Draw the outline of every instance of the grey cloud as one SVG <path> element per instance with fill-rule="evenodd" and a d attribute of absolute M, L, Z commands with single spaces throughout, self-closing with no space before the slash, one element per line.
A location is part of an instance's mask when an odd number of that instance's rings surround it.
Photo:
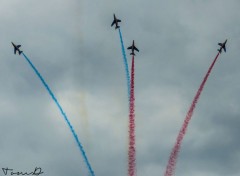
<path fill-rule="evenodd" d="M 118 31 L 110 27 L 114 12 L 122 20 L 121 25 L 125 46 L 129 46 L 133 39 L 140 50 L 136 57 L 136 115 L 137 167 L 138 175 L 163 175 L 168 158 L 187 111 L 205 73 L 217 53 L 217 43 L 224 41 L 228 37 L 227 53 L 223 53 L 216 64 L 199 101 L 191 122 L 178 159 L 176 175 L 211 176 L 239 175 L 240 172 L 236 163 L 239 163 L 239 144 L 238 140 L 239 128 L 239 71 L 238 66 L 240 34 L 238 20 L 240 15 L 238 0 L 222 1 L 193 1 L 189 0 L 179 1 L 125 1 L 54 1 L 5 1 L 0 2 L 1 41 L 0 46 L 1 53 L 0 79 L 2 83 L 0 95 L 0 110 L 1 167 L 9 166 L 18 169 L 28 170 L 37 166 L 42 167 L 47 175 L 87 175 L 87 168 L 72 136 L 66 124 L 54 103 L 36 76 L 22 56 L 14 56 L 11 41 L 21 44 L 23 50 L 36 66 L 58 98 L 74 127 L 85 148 L 88 157 L 97 175 L 127 175 L 128 112 L 127 91 L 125 74 Z M 85 99 L 78 98 L 79 94 L 85 94 Z M 84 128 L 84 120 L 88 122 L 88 127 Z M 129 66 L 131 59 L 127 51 Z"/>

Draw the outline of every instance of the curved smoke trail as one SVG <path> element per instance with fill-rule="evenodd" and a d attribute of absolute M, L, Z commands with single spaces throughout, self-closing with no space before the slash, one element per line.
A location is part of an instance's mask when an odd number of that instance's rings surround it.
<path fill-rule="evenodd" d="M 135 104 L 134 89 L 134 55 L 132 58 L 131 81 L 130 97 L 130 101 L 129 124 L 129 143 L 128 160 L 128 175 L 131 176 L 135 176 L 136 174 L 136 156 L 135 139 L 135 107 L 134 102 Z"/>
<path fill-rule="evenodd" d="M 87 139 L 89 140 L 90 139 L 89 126 L 88 113 L 86 103 L 86 94 L 85 92 L 81 92 L 81 93 L 78 97 L 78 98 L 80 101 L 81 108 L 80 109 L 81 118 L 82 122 L 82 126 L 81 126 L 83 130 L 84 134 L 86 138 Z"/>
<path fill-rule="evenodd" d="M 220 53 L 218 53 L 208 70 L 208 71 L 203 80 L 195 96 L 188 112 L 185 119 L 182 127 L 179 133 L 174 147 L 171 153 L 166 170 L 164 176 L 172 176 L 174 173 L 176 165 L 177 159 L 180 149 L 182 141 L 186 133 L 187 128 L 192 116 L 197 103 L 202 91 L 207 80 L 216 61 Z"/>
<path fill-rule="evenodd" d="M 39 72 L 27 56 L 23 53 L 22 53 L 24 57 L 30 65 L 40 79 L 43 84 L 52 98 L 59 109 L 61 113 L 68 125 L 77 143 L 83 157 L 88 169 L 91 176 L 95 176 L 94 171 L 92 169 L 82 145 L 79 140 L 77 135 L 67 116 L 63 110 L 55 96 Z"/>
<path fill-rule="evenodd" d="M 123 58 L 125 67 L 126 75 L 127 83 L 128 95 L 128 99 L 130 99 L 130 77 L 129 73 L 128 64 L 125 51 L 124 46 L 122 35 L 120 28 L 119 29 L 119 33 L 121 44 Z"/>

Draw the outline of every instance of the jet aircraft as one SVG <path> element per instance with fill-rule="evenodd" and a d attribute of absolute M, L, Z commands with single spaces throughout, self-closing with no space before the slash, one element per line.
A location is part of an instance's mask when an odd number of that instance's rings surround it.
<path fill-rule="evenodd" d="M 115 29 L 120 28 L 120 26 L 118 26 L 118 23 L 122 21 L 121 20 L 116 18 L 115 13 L 114 15 L 114 19 L 111 25 L 112 27 L 115 23 Z"/>
<path fill-rule="evenodd" d="M 139 52 L 139 50 L 135 47 L 134 40 L 133 41 L 133 42 L 131 46 L 126 49 L 130 49 L 131 51 L 130 55 L 135 55 L 134 50 L 135 50 Z"/>
<path fill-rule="evenodd" d="M 226 48 L 227 38 L 224 43 L 218 43 L 219 46 L 221 46 L 220 49 L 217 50 L 221 53 L 222 52 L 222 48 L 226 53 Z"/>
<path fill-rule="evenodd" d="M 18 54 L 21 55 L 22 52 L 19 48 L 22 46 L 20 45 L 16 45 L 12 42 L 11 42 L 14 48 L 14 54 L 16 54 L 18 50 Z"/>

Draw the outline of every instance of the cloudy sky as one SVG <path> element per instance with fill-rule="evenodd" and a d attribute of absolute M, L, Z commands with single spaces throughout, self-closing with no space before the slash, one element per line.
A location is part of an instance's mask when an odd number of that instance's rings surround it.
<path fill-rule="evenodd" d="M 130 0 L 91 0 L 43 0 L 39 1 L 25 0 L 0 0 L 0 55 L 1 59 L 0 70 L 0 168 L 8 167 L 18 171 L 32 171 L 36 167 L 41 167 L 45 176 L 88 175 L 88 171 L 74 139 L 65 121 L 43 85 L 22 56 L 14 55 L 11 41 L 22 45 L 22 49 L 38 69 L 55 94 L 74 127 L 83 145 L 93 169 L 98 176 L 120 176 L 127 175 L 128 127 L 128 106 L 127 87 L 118 31 L 110 27 L 114 12 L 122 21 L 121 26 L 125 47 L 129 46 L 133 39 L 140 51 L 136 57 L 136 71 L 135 80 L 137 171 L 137 176 L 163 175 L 175 140 L 194 96 L 207 70 L 217 53 L 217 43 L 228 39 L 227 52 L 220 56 L 203 91 L 183 142 L 178 161 L 175 176 L 239 176 L 240 150 L 239 134 L 240 130 L 240 71 L 239 67 L 240 61 L 240 0 L 234 0 L 171 0 Z M 127 51 L 129 64 L 131 59 Z"/>

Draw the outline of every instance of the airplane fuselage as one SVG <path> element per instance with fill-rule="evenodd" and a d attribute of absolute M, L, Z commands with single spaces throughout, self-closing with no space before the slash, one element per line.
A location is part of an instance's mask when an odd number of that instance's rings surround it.
<path fill-rule="evenodd" d="M 15 44 L 12 42 L 11 42 L 14 48 L 17 48 Z"/>
<path fill-rule="evenodd" d="M 221 46 L 219 50 L 218 48 L 219 53 L 223 52 L 222 51 L 222 48 L 226 53 L 226 48 L 227 38 L 224 43 L 219 43 L 219 46 Z"/>
<path fill-rule="evenodd" d="M 116 24 L 115 29 L 119 28 L 118 23 L 118 21 L 114 13 L 114 20 Z"/>
<path fill-rule="evenodd" d="M 138 51 L 139 53 L 139 51 L 136 47 L 134 43 L 134 39 L 133 42 L 131 46 L 126 49 L 131 49 L 131 51 L 130 55 L 135 55 L 134 50 Z"/>
<path fill-rule="evenodd" d="M 117 25 L 119 24 L 118 23 L 122 21 L 118 19 L 117 19 L 114 13 L 113 17 L 114 15 L 114 19 L 111 26 L 113 26 L 115 23 L 115 29 L 117 29 L 121 27 Z"/>
<path fill-rule="evenodd" d="M 14 54 L 16 54 L 17 50 L 20 56 L 22 52 L 19 48 L 22 46 L 20 45 L 16 45 L 12 42 L 11 42 L 14 48 Z"/>

